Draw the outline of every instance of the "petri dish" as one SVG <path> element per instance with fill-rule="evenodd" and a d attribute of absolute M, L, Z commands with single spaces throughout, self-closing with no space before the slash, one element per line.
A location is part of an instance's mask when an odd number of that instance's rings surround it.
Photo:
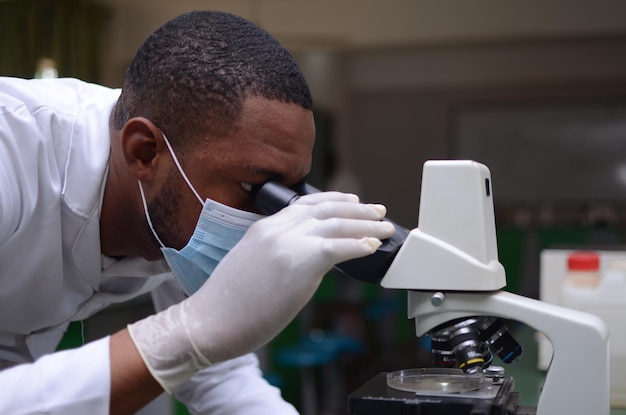
<path fill-rule="evenodd" d="M 416 369 L 407 369 L 391 372 L 387 374 L 387 385 L 393 389 L 410 392 L 426 394 L 448 394 L 468 392 L 481 388 L 485 381 L 483 372 L 468 374 L 459 369 L 429 368 L 420 368 Z"/>

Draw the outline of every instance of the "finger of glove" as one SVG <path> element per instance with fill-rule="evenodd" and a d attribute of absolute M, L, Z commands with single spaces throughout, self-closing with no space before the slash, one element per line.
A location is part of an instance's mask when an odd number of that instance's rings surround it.
<path fill-rule="evenodd" d="M 326 238 L 351 238 L 358 239 L 366 237 L 371 237 L 379 239 L 387 239 L 393 235 L 395 228 L 390 222 L 384 222 L 377 220 L 365 220 L 338 218 L 331 218 L 319 221 L 313 232 L 317 235 Z"/>
<path fill-rule="evenodd" d="M 334 191 L 330 191 L 326 192 L 321 192 L 304 195 L 297 199 L 293 204 L 314 205 L 319 204 L 326 201 L 338 201 L 351 202 L 355 203 L 359 202 L 359 198 L 356 194 L 345 193 Z"/>
<path fill-rule="evenodd" d="M 324 250 L 326 254 L 326 258 L 333 264 L 368 255 L 373 253 L 383 244 L 380 240 L 375 238 L 367 237 L 366 238 L 356 239 L 346 238 L 326 239 L 324 242 Z"/>
<path fill-rule="evenodd" d="M 378 204 L 366 204 L 338 201 L 326 201 L 312 206 L 307 210 L 305 214 L 310 217 L 321 220 L 325 219 L 334 218 L 359 219 L 370 220 L 381 220 L 386 215 L 386 206 Z"/>

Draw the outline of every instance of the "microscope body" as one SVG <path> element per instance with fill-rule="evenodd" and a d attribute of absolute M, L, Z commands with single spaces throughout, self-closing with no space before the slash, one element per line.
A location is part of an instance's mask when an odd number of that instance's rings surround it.
<path fill-rule="evenodd" d="M 604 322 L 595 316 L 502 291 L 506 284 L 505 271 L 498 258 L 490 169 L 479 163 L 467 160 L 426 161 L 423 171 L 418 227 L 410 231 L 395 224 L 397 234 L 374 255 L 340 264 L 336 267 L 351 277 L 392 289 L 408 290 L 408 318 L 414 318 L 417 337 L 457 322 L 484 317 L 519 321 L 545 334 L 552 344 L 554 353 L 535 412 L 522 412 L 540 415 L 609 415 L 610 409 L 608 331 Z M 296 200 L 299 196 L 316 190 L 305 184 L 291 189 L 269 181 L 258 190 L 257 205 L 264 213 L 271 214 Z M 420 402 L 430 405 L 439 401 L 414 395 L 410 398 L 391 397 L 388 401 L 395 405 L 403 399 L 408 403 L 401 414 L 453 414 L 447 410 L 432 412 L 418 408 Z M 356 399 L 361 406 L 374 405 L 379 401 L 367 387 L 366 392 Z M 492 413 L 490 409 L 477 409 L 467 413 L 475 414 Z M 508 408 L 504 408 L 502 413 L 513 414 Z M 383 390 L 394 392 L 383 383 Z"/>
<path fill-rule="evenodd" d="M 381 282 L 382 287 L 408 290 L 408 318 L 415 318 L 416 334 L 420 336 L 450 321 L 477 316 L 491 316 L 520 321 L 544 333 L 553 345 L 554 353 L 537 406 L 537 415 L 609 415 L 609 374 L 608 331 L 603 321 L 595 316 L 538 301 L 500 290 L 506 285 L 504 267 L 498 262 L 490 173 L 486 167 L 473 161 L 452 161 L 427 161 L 424 167 L 418 227 L 410 232 Z"/>

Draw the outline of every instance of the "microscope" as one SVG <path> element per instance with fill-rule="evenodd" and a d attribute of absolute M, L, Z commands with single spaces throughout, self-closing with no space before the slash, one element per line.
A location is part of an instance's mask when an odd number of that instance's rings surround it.
<path fill-rule="evenodd" d="M 336 268 L 351 277 L 387 288 L 408 290 L 408 318 L 415 318 L 416 336 L 431 335 L 434 368 L 414 368 L 379 374 L 351 394 L 348 399 L 349 415 L 393 414 L 410 415 L 562 415 L 608 415 L 610 411 L 608 333 L 605 323 L 598 317 L 503 291 L 506 284 L 505 270 L 498 260 L 492 190 L 490 172 L 486 166 L 470 160 L 431 160 L 424 164 L 420 200 L 418 226 L 410 231 L 396 224 L 396 233 L 372 255 L 338 264 Z M 505 376 L 503 368 L 491 366 L 493 352 L 506 364 L 520 359 L 521 347 L 506 329 L 505 320 L 519 321 L 543 333 L 551 341 L 554 351 L 536 407 L 519 407 L 514 378 Z M 268 215 L 297 200 L 299 196 L 316 190 L 305 183 L 289 188 L 270 182 L 257 189 L 257 206 Z"/>

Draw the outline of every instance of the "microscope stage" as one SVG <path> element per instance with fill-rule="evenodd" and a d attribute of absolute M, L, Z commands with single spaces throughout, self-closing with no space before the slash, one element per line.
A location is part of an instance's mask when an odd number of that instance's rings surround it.
<path fill-rule="evenodd" d="M 349 396 L 348 413 L 352 415 L 495 415 L 536 415 L 536 408 L 518 407 L 519 394 L 513 391 L 514 387 L 514 379 L 510 377 L 497 377 L 485 376 L 485 380 L 478 389 L 472 390 L 455 391 L 448 393 L 437 391 L 432 382 L 425 383 L 424 390 L 420 391 L 418 386 L 413 392 L 388 386 L 388 373 L 380 373 Z M 458 376 L 455 374 L 455 381 L 458 385 Z M 441 382 L 442 386 L 448 382 Z M 440 390 L 450 388 L 446 386 Z"/>

